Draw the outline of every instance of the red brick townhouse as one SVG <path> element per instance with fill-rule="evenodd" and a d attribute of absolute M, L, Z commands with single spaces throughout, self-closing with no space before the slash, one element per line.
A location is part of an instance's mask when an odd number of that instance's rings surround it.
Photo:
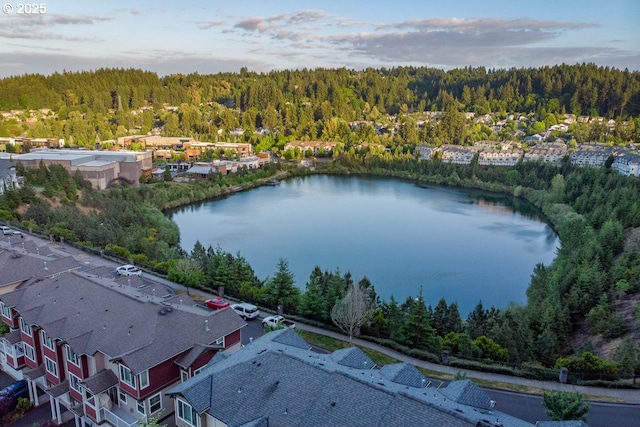
<path fill-rule="evenodd" d="M 157 416 L 165 423 L 173 424 L 173 404 L 165 395 L 166 390 L 194 376 L 220 349 L 241 348 L 241 328 L 246 325 L 231 309 L 211 311 L 195 306 L 187 295 L 157 297 L 138 288 L 103 278 L 101 274 L 69 272 L 58 276 L 25 283 L 14 290 L 0 296 L 1 319 L 13 330 L 1 339 L 3 346 L 22 350 L 3 357 L 28 381 L 31 400 L 37 405 L 48 399 L 51 407 L 51 418 L 58 423 L 74 418 L 76 427 L 101 425 L 119 427 L 134 426 L 138 420 L 144 421 Z"/>

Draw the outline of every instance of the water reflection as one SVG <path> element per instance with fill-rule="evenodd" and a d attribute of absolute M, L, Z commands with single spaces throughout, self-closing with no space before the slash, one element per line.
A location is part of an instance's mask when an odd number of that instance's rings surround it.
<path fill-rule="evenodd" d="M 179 209 L 169 214 L 180 227 L 182 247 L 190 252 L 197 239 L 206 247 L 219 245 L 231 254 L 239 251 L 251 264 L 261 279 L 273 274 L 279 257 L 286 258 L 299 286 L 303 288 L 315 264 L 323 269 L 349 271 L 356 280 L 367 275 L 382 298 L 388 300 L 392 295 L 399 301 L 416 295 L 421 285 L 428 304 L 435 305 L 440 297 L 457 302 L 464 316 L 481 298 L 486 306 L 505 307 L 510 301 L 525 302 L 527 286 L 535 265 L 540 262 L 547 264 L 553 260 L 558 242 L 557 236 L 534 207 L 515 198 L 484 192 L 433 186 L 416 186 L 406 181 L 377 178 L 314 176 L 283 181 L 278 187 L 263 187 L 224 198 Z"/>

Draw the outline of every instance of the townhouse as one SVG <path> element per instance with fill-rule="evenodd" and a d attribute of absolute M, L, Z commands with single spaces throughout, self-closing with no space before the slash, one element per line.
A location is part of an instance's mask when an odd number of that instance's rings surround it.
<path fill-rule="evenodd" d="M 4 194 L 4 192 L 9 190 L 21 188 L 20 187 L 22 184 L 23 178 L 17 176 L 17 172 L 15 166 L 15 164 L 8 159 L 0 159 L 0 195 Z"/>
<path fill-rule="evenodd" d="M 327 155 L 331 154 L 331 153 L 338 143 L 334 141 L 303 141 L 296 140 L 287 143 L 284 147 L 284 151 L 289 150 L 295 150 L 297 147 L 301 153 L 305 153 L 308 151 L 312 152 L 314 156 L 321 155 Z"/>
<path fill-rule="evenodd" d="M 379 367 L 357 347 L 342 349 L 329 354 L 321 354 L 311 351 L 309 345 L 291 328 L 267 333 L 234 353 L 226 352 L 218 353 L 199 375 L 170 389 L 167 394 L 174 398 L 177 427 L 304 426 L 405 426 L 422 425 L 460 427 L 497 426 L 510 427 L 519 426 L 533 427 L 532 424 L 495 410 L 495 401 L 469 380 L 455 381 L 443 388 L 439 381 L 433 383 L 411 364 L 399 363 Z"/>
<path fill-rule="evenodd" d="M 212 311 L 199 307 L 186 295 L 156 295 L 155 288 L 145 290 L 137 279 L 117 282 L 107 277 L 106 266 L 93 270 L 60 274 L 53 277 L 26 281 L 11 291 L 0 295 L 1 320 L 12 329 L 0 341 L 6 363 L 12 364 L 14 377 L 27 379 L 31 399 L 36 405 L 49 401 L 52 419 L 58 424 L 74 418 L 76 427 L 97 426 L 130 427 L 156 416 L 173 426 L 173 405 L 166 395 L 166 390 L 196 375 L 220 349 L 238 349 L 241 345 L 241 328 L 246 325 L 231 309 Z"/>
<path fill-rule="evenodd" d="M 611 168 L 615 170 L 619 173 L 628 176 L 633 176 L 640 177 L 640 154 L 634 153 L 629 151 L 625 151 L 617 154 Z"/>
<path fill-rule="evenodd" d="M 567 153 L 567 145 L 563 143 L 539 143 L 531 147 L 530 147 L 528 151 L 524 153 L 524 161 L 539 161 L 548 162 L 554 164 L 559 164 Z"/>
<path fill-rule="evenodd" d="M 445 144 L 440 147 L 442 154 L 442 162 L 446 163 L 463 164 L 470 164 L 476 151 L 468 147 L 463 147 L 449 144 Z"/>
<path fill-rule="evenodd" d="M 580 144 L 576 152 L 571 154 L 570 158 L 572 164 L 582 167 L 586 166 L 599 167 L 603 166 L 610 155 L 615 155 L 614 149 L 603 144 Z"/>

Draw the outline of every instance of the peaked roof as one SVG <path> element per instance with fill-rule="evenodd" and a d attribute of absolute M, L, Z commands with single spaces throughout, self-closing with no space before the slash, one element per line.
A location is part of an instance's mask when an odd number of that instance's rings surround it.
<path fill-rule="evenodd" d="M 491 409 L 491 400 L 487 394 L 470 380 L 460 380 L 449 383 L 447 387 L 441 390 L 444 395 L 456 402 L 482 409 Z"/>
<path fill-rule="evenodd" d="M 401 384 L 413 387 L 421 388 L 425 387 L 429 384 L 429 380 L 414 366 L 408 363 L 399 363 L 385 366 L 380 369 L 380 374 L 389 380 Z"/>
<path fill-rule="evenodd" d="M 132 290 L 121 288 L 110 281 L 104 283 L 90 280 L 86 274 L 67 273 L 37 282 L 0 296 L 1 300 L 10 307 L 14 307 L 29 325 L 36 325 L 43 328 L 51 338 L 58 339 L 68 343 L 76 353 L 92 355 L 100 351 L 113 360 L 122 362 L 136 374 L 157 364 L 186 352 L 196 344 L 208 345 L 244 326 L 245 322 L 230 309 L 212 311 L 198 310 L 190 306 L 170 305 L 154 302 L 159 300 Z"/>
<path fill-rule="evenodd" d="M 80 268 L 80 264 L 74 260 L 72 256 L 56 259 L 42 259 L 24 254 L 20 251 L 12 249 L 0 249 L 0 271 L 2 271 L 2 275 L 0 275 L 0 286 L 9 285 L 23 282 L 32 278 L 43 278 L 47 277 L 71 270 L 76 270 Z"/>
<path fill-rule="evenodd" d="M 376 364 L 357 347 L 350 347 L 348 348 L 342 349 L 334 351 L 331 355 L 331 359 L 340 365 L 358 369 L 372 369 Z"/>
<path fill-rule="evenodd" d="M 318 354 L 308 349 L 281 344 L 290 340 L 293 328 L 269 332 L 234 353 L 219 353 L 201 373 L 169 390 L 166 395 L 176 396 L 190 404 L 197 413 L 207 415 L 230 427 L 242 427 L 270 425 L 285 426 L 350 426 L 432 425 L 436 426 L 473 427 L 498 420 L 505 427 L 533 425 L 496 411 L 482 411 L 447 399 L 436 388 L 412 387 L 382 377 L 382 371 L 364 367 L 363 353 L 356 348 L 340 350 L 328 356 Z M 410 369 L 399 364 L 384 370 L 388 375 L 406 382 L 405 378 L 416 379 Z M 357 368 L 344 365 L 355 361 Z"/>

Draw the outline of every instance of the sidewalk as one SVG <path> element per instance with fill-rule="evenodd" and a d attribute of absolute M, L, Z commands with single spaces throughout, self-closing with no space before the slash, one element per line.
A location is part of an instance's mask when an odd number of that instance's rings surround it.
<path fill-rule="evenodd" d="M 580 386 L 556 382 L 533 380 L 524 378 L 492 373 L 475 371 L 431 363 L 405 355 L 375 343 L 356 338 L 353 339 L 354 344 L 374 350 L 403 362 L 409 363 L 415 366 L 438 372 L 454 375 L 459 372 L 465 372 L 468 379 L 477 379 L 499 383 L 503 383 L 546 390 L 579 392 L 588 397 L 590 400 L 640 405 L 640 390 L 628 389 L 617 389 L 597 387 Z M 348 342 L 348 337 L 339 333 L 296 322 L 296 328 L 328 336 Z"/>
<path fill-rule="evenodd" d="M 436 364 L 420 360 L 395 351 L 375 343 L 355 338 L 353 342 L 358 346 L 369 348 L 403 362 L 411 363 L 415 366 L 455 376 L 456 372 L 465 372 L 468 379 L 476 379 L 544 390 L 565 391 L 577 391 L 588 397 L 589 400 L 640 405 L 640 390 L 628 389 L 619 389 L 571 385 L 557 382 L 533 380 L 524 378 L 492 373 L 475 371 Z M 107 259 L 85 253 L 75 248 L 56 242 L 52 242 L 33 236 L 27 236 L 41 246 L 47 244 L 53 252 L 61 256 L 73 256 L 80 264 L 95 266 L 106 266 L 115 268 L 120 264 Z M 337 339 L 348 341 L 347 336 L 333 331 L 329 331 L 316 327 L 296 322 L 297 328 L 324 335 Z M 145 278 L 169 287 L 177 291 L 186 291 L 187 289 L 183 286 L 160 277 L 145 274 Z M 201 290 L 189 288 L 189 293 L 193 295 L 199 295 L 205 298 L 210 298 L 211 294 Z M 9 245 L 0 241 L 0 247 Z"/>

